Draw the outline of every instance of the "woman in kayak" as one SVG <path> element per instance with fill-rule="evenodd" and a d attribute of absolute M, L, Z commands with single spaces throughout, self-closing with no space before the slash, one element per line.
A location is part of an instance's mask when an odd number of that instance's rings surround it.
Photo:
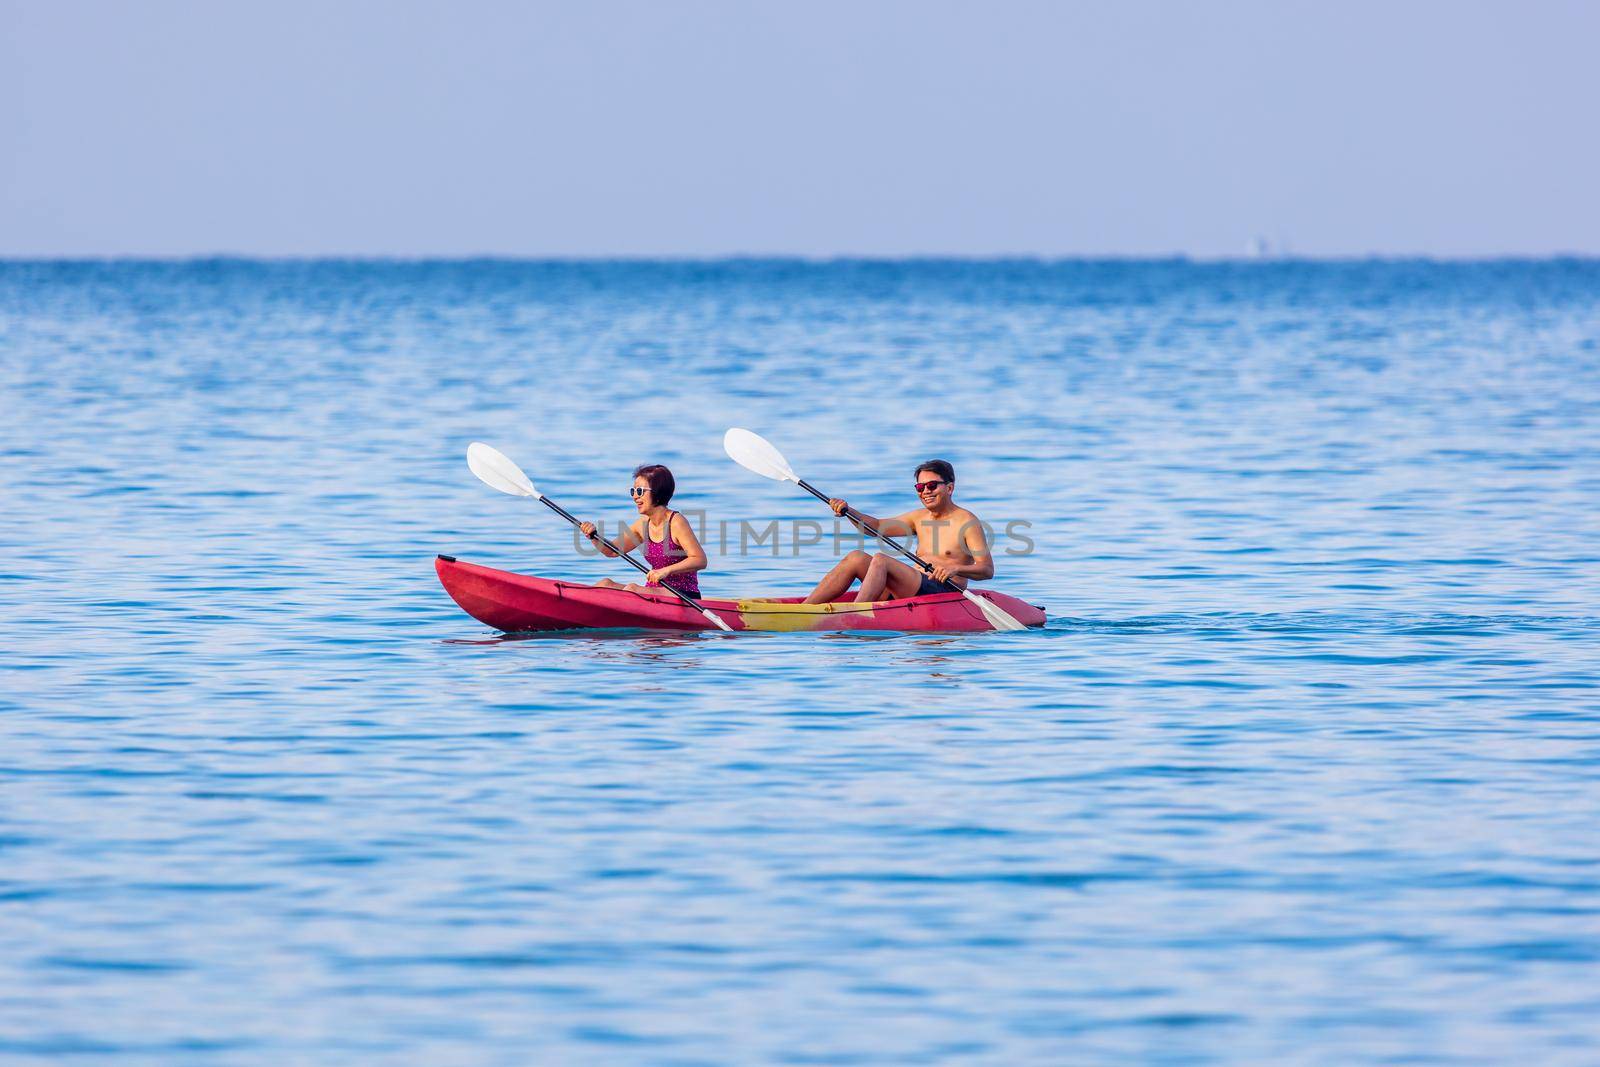
<path fill-rule="evenodd" d="M 693 599 L 700 599 L 697 573 L 707 568 L 708 561 L 689 521 L 680 513 L 669 509 L 668 505 L 675 491 L 675 480 L 668 467 L 648 463 L 635 469 L 630 493 L 640 517 L 614 542 L 624 552 L 644 543 L 646 563 L 651 567 L 644 586 L 632 583 L 624 585 L 607 578 L 596 583 L 599 587 L 624 589 L 635 592 L 659 593 L 661 585 L 675 589 Z M 598 540 L 595 523 L 585 522 L 579 526 L 582 533 L 595 542 L 604 556 L 614 557 L 618 555 Z"/>

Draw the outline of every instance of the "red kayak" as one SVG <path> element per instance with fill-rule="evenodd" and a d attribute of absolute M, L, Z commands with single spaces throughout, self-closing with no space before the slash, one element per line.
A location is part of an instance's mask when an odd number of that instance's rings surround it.
<path fill-rule="evenodd" d="M 462 609 L 483 623 L 508 633 L 583 628 L 635 628 L 681 630 L 713 630 L 707 618 L 668 593 L 653 595 L 523 575 L 460 561 L 441 554 L 434 565 L 443 587 Z M 857 605 L 852 591 L 831 604 L 802 604 L 802 598 L 706 599 L 700 602 L 735 630 L 768 631 L 821 631 L 844 630 L 942 632 L 974 632 L 994 629 L 978 608 L 959 593 L 944 593 Z M 977 592 L 1029 627 L 1044 625 L 1044 610 L 1007 595 L 987 590 Z"/>

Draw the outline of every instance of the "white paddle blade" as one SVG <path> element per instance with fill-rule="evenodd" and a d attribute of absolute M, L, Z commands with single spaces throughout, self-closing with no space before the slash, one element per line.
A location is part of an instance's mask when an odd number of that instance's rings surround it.
<path fill-rule="evenodd" d="M 709 610 L 701 607 L 702 613 L 720 629 L 725 632 L 732 632 L 732 628 L 719 617 Z"/>
<path fill-rule="evenodd" d="M 739 428 L 730 428 L 724 436 L 724 448 L 730 458 L 740 465 L 756 474 L 775 480 L 796 482 L 800 480 L 782 455 L 771 443 L 751 431 Z"/>
<path fill-rule="evenodd" d="M 474 442 L 469 447 L 467 455 L 469 467 L 475 476 L 494 489 L 510 495 L 531 497 L 537 499 L 542 497 L 528 478 L 514 462 L 494 448 L 481 442 Z"/>
<path fill-rule="evenodd" d="M 982 613 L 996 631 L 1023 631 L 1027 627 L 988 599 L 966 589 L 964 593 L 967 598 L 979 606 Z"/>

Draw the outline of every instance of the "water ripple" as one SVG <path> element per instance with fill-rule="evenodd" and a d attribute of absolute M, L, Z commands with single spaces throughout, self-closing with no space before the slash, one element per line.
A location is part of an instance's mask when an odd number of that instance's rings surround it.
<path fill-rule="evenodd" d="M 359 263 L 0 263 L 0 619 L 7 641 L 0 663 L 0 1057 L 32 1062 L 849 1063 L 1591 1063 L 1599 1060 L 1600 713 L 1594 504 L 1600 460 L 1600 267 L 1592 262 L 1253 264 L 1095 262 Z M 434 552 L 583 581 L 616 574 L 543 511 L 483 489 L 461 463 L 468 440 L 499 442 L 571 511 L 617 519 L 632 466 L 656 458 L 677 471 L 684 503 L 730 519 L 816 518 L 810 499 L 746 475 L 720 456 L 720 432 L 734 423 L 766 431 L 819 483 L 877 512 L 906 507 L 902 473 L 933 453 L 958 463 L 963 499 L 990 520 L 1031 522 L 1032 554 L 999 557 L 998 586 L 1048 606 L 1050 626 L 1022 635 L 586 634 L 511 638 L 486 632 L 442 595 L 430 571 Z M 714 562 L 715 592 L 800 592 L 831 557 L 787 546 Z"/>

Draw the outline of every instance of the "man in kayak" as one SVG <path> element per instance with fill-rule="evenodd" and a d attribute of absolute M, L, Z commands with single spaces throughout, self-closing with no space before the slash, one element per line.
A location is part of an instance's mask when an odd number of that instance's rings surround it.
<path fill-rule="evenodd" d="M 849 517 L 858 528 L 894 538 L 916 536 L 916 555 L 931 565 L 933 576 L 887 553 L 850 552 L 828 573 L 805 600 L 809 604 L 830 603 L 846 592 L 854 581 L 861 582 L 855 601 L 861 604 L 950 591 L 941 582 L 948 579 L 963 588 L 969 579 L 986 580 L 994 576 L 994 564 L 979 517 L 952 502 L 955 480 L 952 464 L 935 458 L 917 466 L 915 490 L 922 507 L 897 517 L 881 519 L 858 512 L 847 516 L 848 504 L 840 498 L 828 501 L 835 514 Z"/>

